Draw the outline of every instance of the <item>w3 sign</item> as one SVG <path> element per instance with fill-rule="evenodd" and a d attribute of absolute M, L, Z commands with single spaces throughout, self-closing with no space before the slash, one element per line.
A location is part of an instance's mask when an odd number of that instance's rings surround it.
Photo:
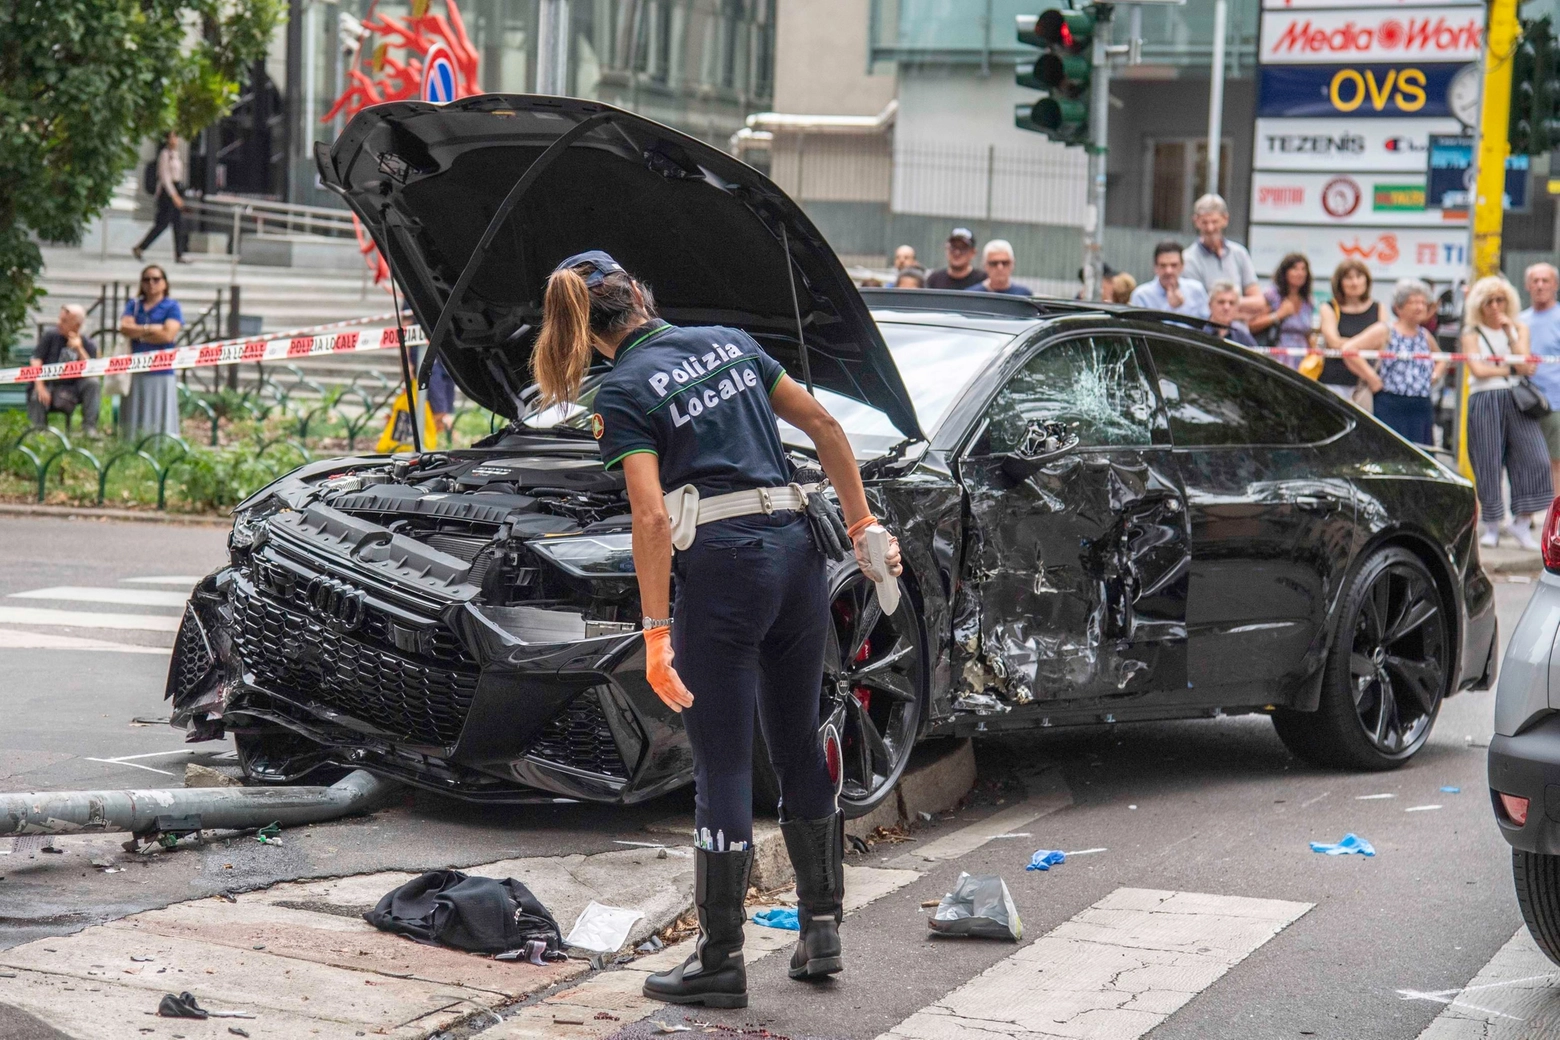
<path fill-rule="evenodd" d="M 1465 66 L 1455 64 L 1260 66 L 1258 115 L 1262 117 L 1354 117 L 1446 116 L 1451 114 L 1448 96 L 1452 81 Z"/>

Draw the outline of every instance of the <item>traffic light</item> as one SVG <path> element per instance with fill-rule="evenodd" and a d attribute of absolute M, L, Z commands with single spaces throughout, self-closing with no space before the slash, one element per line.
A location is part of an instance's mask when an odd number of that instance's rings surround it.
<path fill-rule="evenodd" d="M 1018 85 L 1044 91 L 1044 95 L 1032 104 L 1018 104 L 1015 110 L 1015 125 L 1022 129 L 1043 133 L 1052 139 L 1067 144 L 1086 144 L 1088 140 L 1089 95 L 1093 69 L 1091 51 L 1097 27 L 1094 9 L 1090 7 L 1079 10 L 1054 8 L 1035 16 L 1017 16 L 1017 39 L 1022 44 L 1040 48 L 1043 52 L 1035 62 L 1022 62 L 1016 70 L 1015 80 Z"/>
<path fill-rule="evenodd" d="M 1512 58 L 1512 79 L 1508 140 L 1512 154 L 1538 155 L 1560 146 L 1560 50 L 1548 16 L 1524 22 L 1522 36 Z"/>

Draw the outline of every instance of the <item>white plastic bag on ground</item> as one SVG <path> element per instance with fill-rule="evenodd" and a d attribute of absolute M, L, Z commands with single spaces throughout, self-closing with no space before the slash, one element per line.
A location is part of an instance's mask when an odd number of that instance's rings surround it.
<path fill-rule="evenodd" d="M 580 915 L 568 936 L 564 940 L 567 945 L 599 953 L 613 953 L 620 949 L 626 941 L 630 930 L 638 919 L 644 916 L 641 911 L 608 906 L 591 901 Z"/>
<path fill-rule="evenodd" d="M 933 934 L 1019 940 L 1022 936 L 1022 924 L 1008 888 L 1000 877 L 994 875 L 974 876 L 961 872 L 954 890 L 944 897 L 928 924 Z"/>

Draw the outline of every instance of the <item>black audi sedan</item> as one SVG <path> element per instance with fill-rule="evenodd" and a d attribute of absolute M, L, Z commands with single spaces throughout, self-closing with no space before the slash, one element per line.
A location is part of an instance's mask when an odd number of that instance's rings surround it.
<path fill-rule="evenodd" d="M 856 289 L 807 216 L 759 172 L 694 139 L 610 106 L 562 98 L 486 94 L 441 106 L 407 101 L 365 109 L 318 159 L 320 176 L 363 220 L 461 390 L 512 422 L 471 449 L 320 460 L 285 476 L 237 508 L 227 564 L 195 589 L 178 635 L 166 690 L 191 741 L 232 735 L 252 781 L 289 783 L 324 767 L 358 766 L 465 799 L 643 801 L 690 782 L 692 757 L 679 723 L 646 684 L 622 475 L 603 470 L 584 409 L 538 412 L 527 371 L 545 277 L 561 257 L 603 247 L 651 285 L 660 314 L 678 325 L 739 325 L 823 400 L 852 436 L 874 511 L 900 536 L 906 566 L 899 611 L 887 616 L 852 562 L 835 566 L 821 733 L 848 813 L 866 813 L 892 790 L 917 740 L 1018 730 L 1266 712 L 1291 750 L 1314 762 L 1362 770 L 1399 766 L 1424 745 L 1445 696 L 1491 682 L 1496 642 L 1492 590 L 1476 555 L 1476 501 L 1469 483 L 1316 383 L 1166 315 L 1118 307 L 978 294 Z M 798 431 L 783 431 L 805 470 L 810 447 Z"/>

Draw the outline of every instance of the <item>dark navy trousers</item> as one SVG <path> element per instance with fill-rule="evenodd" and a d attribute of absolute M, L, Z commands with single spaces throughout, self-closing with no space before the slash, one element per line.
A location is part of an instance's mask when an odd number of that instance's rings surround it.
<path fill-rule="evenodd" d="M 829 614 L 824 556 L 814 546 L 805 517 L 794 511 L 724 520 L 700 526 L 693 546 L 673 556 L 676 580 L 673 633 L 674 665 L 695 701 L 682 715 L 695 760 L 697 838 L 702 845 L 720 852 L 735 842 L 752 842 L 752 784 L 753 724 L 756 711 L 782 792 L 781 809 L 786 819 L 818 819 L 835 813 L 835 794 L 818 734 L 823 659 Z"/>

